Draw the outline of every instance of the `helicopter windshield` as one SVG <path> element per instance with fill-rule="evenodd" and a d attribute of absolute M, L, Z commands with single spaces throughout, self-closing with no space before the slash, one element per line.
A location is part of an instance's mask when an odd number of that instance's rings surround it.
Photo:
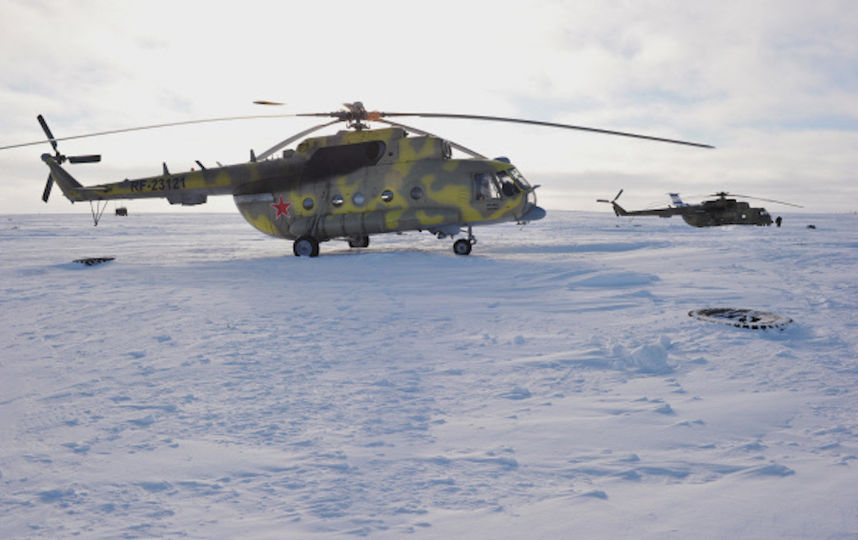
<path fill-rule="evenodd" d="M 486 172 L 478 173 L 474 175 L 474 180 L 475 196 L 476 200 L 498 199 L 504 197 L 511 198 L 516 196 L 522 192 L 528 192 L 528 195 L 532 194 L 531 187 L 521 174 L 514 168 L 503 171 L 497 171 L 496 173 Z"/>
<path fill-rule="evenodd" d="M 527 191 L 530 187 L 529 183 L 525 179 L 521 173 L 517 169 L 513 168 L 506 171 L 515 181 L 518 187 L 523 191 Z"/>
<path fill-rule="evenodd" d="M 519 171 L 515 168 L 511 168 L 505 172 L 515 180 L 515 185 L 522 191 L 527 192 L 527 208 L 531 208 L 536 206 L 536 197 L 535 190 L 532 189 L 530 185 Z"/>
<path fill-rule="evenodd" d="M 508 173 L 500 170 L 497 175 L 503 195 L 507 197 L 512 197 L 520 193 L 521 189 L 516 184 L 512 177 Z"/>

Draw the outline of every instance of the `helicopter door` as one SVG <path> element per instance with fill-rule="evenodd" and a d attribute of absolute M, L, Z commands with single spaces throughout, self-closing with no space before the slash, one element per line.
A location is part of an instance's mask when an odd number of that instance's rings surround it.
<path fill-rule="evenodd" d="M 502 195 L 497 179 L 493 173 L 489 172 L 481 172 L 474 175 L 474 198 L 476 207 L 481 210 L 491 211 L 495 211 L 500 208 Z"/>

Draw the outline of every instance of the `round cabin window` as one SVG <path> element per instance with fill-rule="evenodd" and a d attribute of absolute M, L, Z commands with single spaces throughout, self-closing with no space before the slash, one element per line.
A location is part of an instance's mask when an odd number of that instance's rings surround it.
<path fill-rule="evenodd" d="M 412 199 L 417 200 L 421 199 L 423 196 L 423 192 L 422 188 L 418 186 L 413 188 L 410 193 Z"/>
<path fill-rule="evenodd" d="M 390 190 L 386 190 L 382 192 L 381 197 L 382 201 L 388 203 L 392 201 L 394 197 L 394 193 Z"/>
<path fill-rule="evenodd" d="M 308 211 L 313 209 L 314 205 L 314 201 L 312 197 L 308 197 L 303 200 L 303 208 Z"/>
<path fill-rule="evenodd" d="M 363 194 L 359 192 L 354 194 L 352 200 L 355 206 L 362 206 L 365 202 L 365 198 Z"/>
<path fill-rule="evenodd" d="M 335 195 L 332 199 L 332 205 L 337 208 L 341 207 L 344 203 L 344 198 L 340 195 Z"/>

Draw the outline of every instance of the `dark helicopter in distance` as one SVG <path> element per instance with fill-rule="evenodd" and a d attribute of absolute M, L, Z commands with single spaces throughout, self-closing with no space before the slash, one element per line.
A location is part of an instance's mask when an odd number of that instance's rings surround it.
<path fill-rule="evenodd" d="M 658 216 L 664 218 L 668 218 L 675 215 L 681 216 L 686 223 L 695 227 L 707 227 L 729 225 L 747 225 L 768 226 L 773 223 L 771 216 L 764 207 L 751 207 L 749 203 L 728 197 L 737 197 L 761 200 L 801 208 L 801 206 L 786 202 L 721 192 L 713 194 L 717 199 L 704 201 L 699 204 L 687 204 L 681 200 L 678 193 L 669 193 L 673 205 L 665 208 L 631 211 L 627 211 L 616 202 L 623 192 L 622 188 L 613 200 L 600 199 L 596 201 L 611 204 L 617 216 Z M 779 226 L 783 220 L 779 217 L 774 222 Z"/>

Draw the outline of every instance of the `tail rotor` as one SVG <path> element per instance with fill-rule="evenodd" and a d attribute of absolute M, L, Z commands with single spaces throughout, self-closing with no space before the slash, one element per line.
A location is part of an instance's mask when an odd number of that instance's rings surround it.
<path fill-rule="evenodd" d="M 602 199 L 597 199 L 597 202 L 603 203 L 607 203 L 612 205 L 617 216 L 621 216 L 619 208 L 616 202 L 623 192 L 625 190 L 620 189 L 616 196 L 612 200 Z"/>
<path fill-rule="evenodd" d="M 39 123 L 52 146 L 55 153 L 54 158 L 60 165 L 66 161 L 72 164 L 100 162 L 102 156 L 97 154 L 70 156 L 63 155 L 59 150 L 56 139 L 47 124 L 43 116 L 41 114 L 36 117 Z M 44 202 L 48 201 L 54 181 L 53 176 L 49 173 L 42 198 Z"/>

